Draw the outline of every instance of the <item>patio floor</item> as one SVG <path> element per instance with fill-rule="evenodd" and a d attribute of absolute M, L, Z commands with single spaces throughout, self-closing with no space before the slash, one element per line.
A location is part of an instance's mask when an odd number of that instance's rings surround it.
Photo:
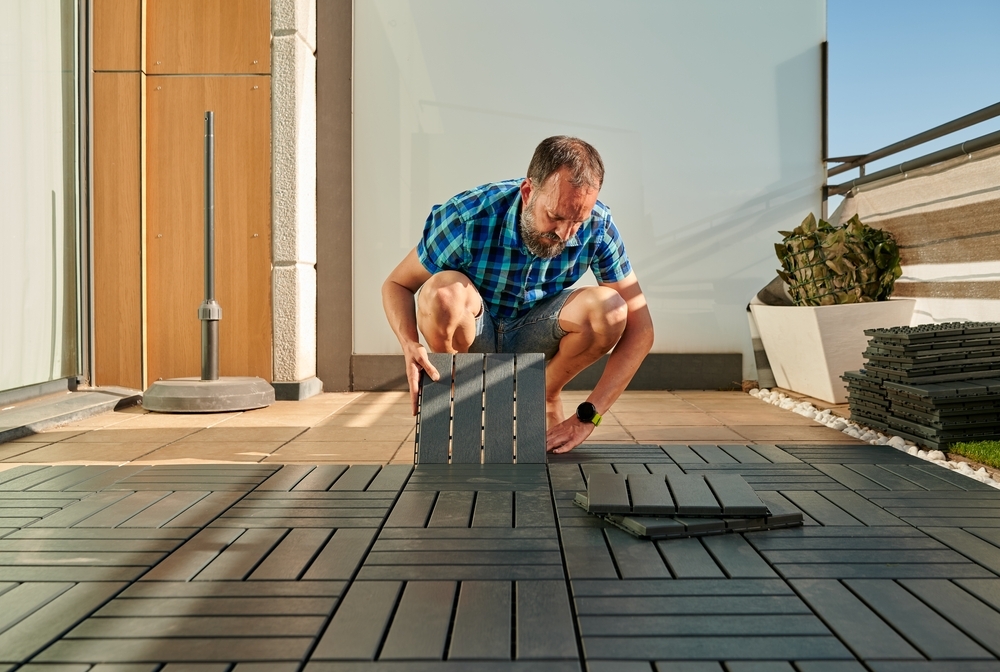
<path fill-rule="evenodd" d="M 212 416 L 161 416 L 129 408 L 0 446 L 0 670 L 197 672 L 275 670 L 677 670 L 1000 670 L 1000 491 L 887 447 L 871 446 L 738 392 L 638 392 L 625 394 L 587 445 L 539 466 L 412 467 L 413 423 L 405 397 L 396 393 L 330 395 L 247 413 Z M 805 527 L 664 541 L 640 541 L 572 505 L 591 470 L 660 472 L 679 469 L 689 473 L 722 471 L 741 474 L 754 488 L 804 511 Z"/>

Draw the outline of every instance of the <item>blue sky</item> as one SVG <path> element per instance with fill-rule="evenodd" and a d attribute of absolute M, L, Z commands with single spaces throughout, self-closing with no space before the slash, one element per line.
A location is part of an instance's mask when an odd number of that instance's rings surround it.
<path fill-rule="evenodd" d="M 1000 101 L 1000 0 L 828 0 L 829 98 L 828 140 L 830 156 L 866 153 Z M 872 165 L 869 170 L 893 166 L 904 160 L 1000 129 L 1000 117 Z M 835 176 L 831 183 L 856 176 L 856 172 Z"/>

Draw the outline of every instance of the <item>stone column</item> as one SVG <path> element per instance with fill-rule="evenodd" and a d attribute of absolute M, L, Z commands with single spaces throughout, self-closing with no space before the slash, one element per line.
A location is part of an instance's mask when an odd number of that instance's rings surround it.
<path fill-rule="evenodd" d="M 277 399 L 294 400 L 306 398 L 322 391 L 322 383 L 316 376 L 316 33 L 316 0 L 272 0 L 272 177 L 273 265 L 273 381 Z"/>

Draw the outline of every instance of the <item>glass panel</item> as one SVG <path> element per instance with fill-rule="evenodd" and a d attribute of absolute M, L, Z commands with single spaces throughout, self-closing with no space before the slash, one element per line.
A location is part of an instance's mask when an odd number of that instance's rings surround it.
<path fill-rule="evenodd" d="M 824 0 L 631 0 L 503 0 L 355 0 L 354 156 L 355 352 L 398 353 L 398 345 L 382 314 L 379 289 L 385 277 L 415 244 L 431 206 L 477 184 L 523 176 L 536 143 L 552 134 L 578 135 L 601 151 L 608 171 L 600 199 L 611 208 L 655 318 L 657 352 L 743 352 L 747 376 L 754 371 L 745 308 L 751 297 L 775 276 L 777 230 L 795 227 L 809 211 L 819 213 L 822 178 L 820 45 L 826 37 Z"/>
<path fill-rule="evenodd" d="M 77 4 L 75 0 L 0 0 L 0 203 L 0 372 L 0 391 L 79 374 L 78 226 L 77 45 Z"/>

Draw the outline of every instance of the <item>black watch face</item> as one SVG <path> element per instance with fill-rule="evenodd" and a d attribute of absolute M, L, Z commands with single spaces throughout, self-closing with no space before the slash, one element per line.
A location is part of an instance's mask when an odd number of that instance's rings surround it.
<path fill-rule="evenodd" d="M 577 417 L 584 422 L 592 422 L 594 417 L 596 414 L 596 408 L 591 402 L 583 402 L 578 406 L 577 413 Z"/>

